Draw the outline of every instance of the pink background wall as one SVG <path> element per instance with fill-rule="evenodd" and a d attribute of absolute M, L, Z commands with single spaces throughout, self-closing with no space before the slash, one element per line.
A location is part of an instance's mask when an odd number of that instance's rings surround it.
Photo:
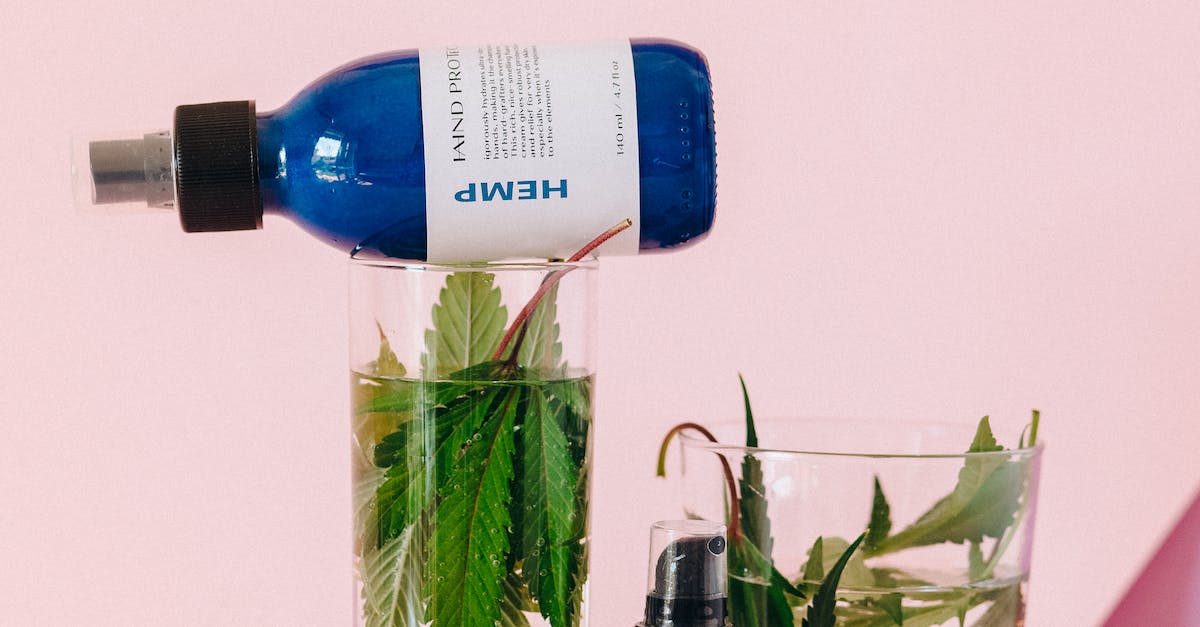
<path fill-rule="evenodd" d="M 934 416 L 970 420 L 989 412 L 1014 435 L 1032 405 L 1043 409 L 1046 456 L 1029 615 L 1031 626 L 1094 625 L 1103 619 L 1200 484 L 1200 6 L 1195 3 L 864 3 L 612 2 L 594 6 L 531 2 L 500 8 L 424 0 L 400 3 L 205 2 L 8 3 L 1 37 L 4 203 L 0 234 L 0 357 L 0 625 L 346 625 L 351 612 L 344 255 L 316 244 L 290 224 L 269 220 L 263 232 L 185 236 L 170 217 L 80 217 L 72 210 L 67 165 L 71 132 L 168 126 L 174 104 L 249 97 L 270 110 L 327 68 L 373 51 L 456 41 L 663 34 L 692 43 L 708 52 L 716 84 L 721 185 L 717 228 L 704 245 L 676 255 L 605 262 L 595 504 L 594 625 L 629 625 L 639 613 L 648 523 L 679 514 L 673 486 L 651 479 L 655 441 L 673 421 L 733 419 L 740 412 L 735 372 L 747 374 L 761 414 Z"/>

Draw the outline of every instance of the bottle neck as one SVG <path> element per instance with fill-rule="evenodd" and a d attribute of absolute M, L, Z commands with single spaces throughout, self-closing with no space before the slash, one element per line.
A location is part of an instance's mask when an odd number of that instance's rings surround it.
<path fill-rule="evenodd" d="M 279 214 L 287 212 L 284 201 L 288 181 L 287 156 L 282 137 L 281 121 L 277 111 L 273 112 L 260 113 L 256 116 L 257 128 L 258 160 L 260 187 L 264 213 Z"/>

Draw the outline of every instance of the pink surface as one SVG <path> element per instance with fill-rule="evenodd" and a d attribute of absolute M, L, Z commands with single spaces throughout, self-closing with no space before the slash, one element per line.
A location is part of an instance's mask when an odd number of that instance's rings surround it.
<path fill-rule="evenodd" d="M 709 53 L 717 91 L 720 191 L 717 228 L 704 245 L 679 254 L 604 262 L 595 491 L 594 626 L 630 625 L 640 610 L 648 524 L 680 513 L 673 484 L 651 478 L 656 440 L 674 421 L 735 419 L 741 410 L 735 372 L 745 372 L 761 414 L 932 416 L 970 421 L 987 412 L 1010 445 L 1033 405 L 1043 410 L 1044 466 L 1028 625 L 1099 625 L 1193 495 L 1200 472 L 1200 114 L 1200 6 L 1192 2 L 932 3 L 616 1 L 598 5 L 534 2 L 505 6 L 436 2 L 275 2 L 8 3 L 3 28 L 3 168 L 6 195 L 0 231 L 0 359 L 0 625 L 347 625 L 351 614 L 345 258 L 279 220 L 257 233 L 184 235 L 171 217 L 99 218 L 74 214 L 66 170 L 71 132 L 167 126 L 174 104 L 249 97 L 272 109 L 312 78 L 345 60 L 395 47 L 495 39 L 661 35 L 688 41 Z"/>
<path fill-rule="evenodd" d="M 1171 532 L 1106 622 L 1104 627 L 1134 627 L 1144 625 L 1169 625 L 1181 627 L 1200 627 L 1200 493 L 1185 514 Z"/>

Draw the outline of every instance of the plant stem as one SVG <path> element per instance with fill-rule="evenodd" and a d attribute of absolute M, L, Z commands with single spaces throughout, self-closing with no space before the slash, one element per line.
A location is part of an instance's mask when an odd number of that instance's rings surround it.
<path fill-rule="evenodd" d="M 627 218 L 610 228 L 587 244 L 568 259 L 569 262 L 578 262 L 598 247 L 627 228 L 631 227 L 633 223 L 631 219 Z"/>
<path fill-rule="evenodd" d="M 740 503 L 738 495 L 736 482 L 730 464 L 723 453 L 717 453 L 723 468 L 730 499 L 730 507 L 728 533 L 731 541 L 738 539 L 741 533 L 740 524 Z M 660 477 L 665 477 L 665 458 L 670 443 L 675 436 L 686 430 L 690 430 L 698 432 L 711 442 L 719 444 L 717 438 L 706 428 L 696 423 L 687 422 L 674 426 L 666 435 L 660 447 L 656 474 Z"/>
<path fill-rule="evenodd" d="M 515 363 L 516 357 L 526 334 L 529 318 L 546 293 L 569 272 L 574 270 L 578 266 L 572 266 L 556 270 L 544 278 L 539 288 L 518 314 L 505 334 L 493 355 L 491 360 L 500 360 L 507 346 L 512 341 L 515 333 L 519 332 L 508 361 Z M 581 260 L 598 247 L 632 225 L 632 220 L 627 218 L 590 241 L 566 261 L 573 263 Z"/>

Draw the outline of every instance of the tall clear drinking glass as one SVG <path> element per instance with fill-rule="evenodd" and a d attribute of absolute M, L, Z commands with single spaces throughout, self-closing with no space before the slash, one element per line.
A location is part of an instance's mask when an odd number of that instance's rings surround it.
<path fill-rule="evenodd" d="M 357 625 L 374 627 L 479 625 L 577 627 L 587 626 L 588 514 L 597 281 L 596 262 L 486 264 L 457 266 L 354 260 L 350 269 L 350 330 Z"/>
<path fill-rule="evenodd" d="M 936 625 L 1014 627 L 1024 623 L 1042 445 L 1030 446 L 1035 430 L 999 429 L 992 433 L 990 424 L 915 422 L 887 420 L 820 420 L 780 419 L 757 421 L 757 446 L 747 446 L 744 423 L 726 423 L 713 430 L 719 445 L 687 432 L 682 437 L 683 493 L 686 515 L 729 524 L 731 614 L 737 627 L 769 627 L 779 624 L 800 624 L 823 578 L 858 536 L 866 532 L 860 547 L 850 556 L 837 584 L 837 624 L 855 627 L 902 625 L 913 627 Z M 739 551 L 739 542 L 750 542 L 754 549 Z M 730 496 L 736 485 L 737 507 Z"/>

